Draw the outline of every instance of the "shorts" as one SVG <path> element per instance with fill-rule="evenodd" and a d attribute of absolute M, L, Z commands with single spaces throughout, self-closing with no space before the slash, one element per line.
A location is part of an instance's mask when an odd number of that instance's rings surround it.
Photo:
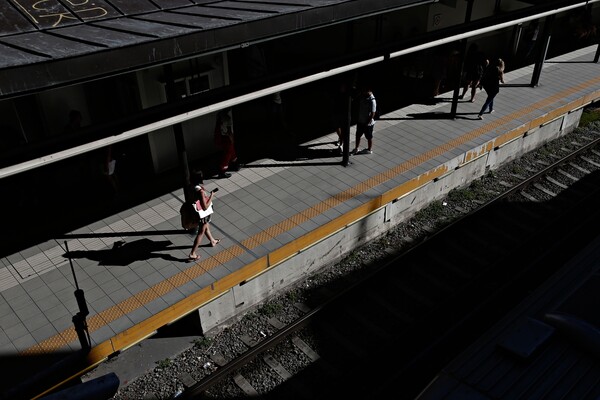
<path fill-rule="evenodd" d="M 362 136 L 364 133 L 364 135 L 367 140 L 371 140 L 373 137 L 373 131 L 374 125 L 369 126 L 369 125 L 361 123 L 357 123 L 356 137 L 358 138 Z"/>
<path fill-rule="evenodd" d="M 200 224 L 203 225 L 209 223 L 211 220 L 211 215 L 209 215 L 203 218 L 200 218 Z"/>

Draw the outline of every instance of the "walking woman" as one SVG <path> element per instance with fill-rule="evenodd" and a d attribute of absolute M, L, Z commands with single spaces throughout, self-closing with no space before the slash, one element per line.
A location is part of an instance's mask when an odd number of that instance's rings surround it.
<path fill-rule="evenodd" d="M 197 260 L 199 257 L 196 252 L 204 235 L 210 241 L 210 246 L 215 247 L 220 241 L 220 239 L 214 239 L 210 230 L 210 224 L 211 216 L 210 214 L 200 219 L 198 232 L 194 241 L 193 246 L 189 255 L 189 260 Z M 204 211 L 211 209 L 214 191 L 207 193 L 205 189 L 202 185 L 198 185 L 194 188 L 197 195 L 196 207 L 198 211 L 202 210 Z"/>
<path fill-rule="evenodd" d="M 479 120 L 483 119 L 482 115 L 488 107 L 490 113 L 494 112 L 493 103 L 494 99 L 499 92 L 500 83 L 504 83 L 504 72 L 505 64 L 503 60 L 499 58 L 496 62 L 489 65 L 486 69 L 482 78 L 482 88 L 487 92 L 487 97 L 478 115 Z"/>
<path fill-rule="evenodd" d="M 479 85 L 484 72 L 487 67 L 489 62 L 482 51 L 480 51 L 476 43 L 472 43 L 468 50 L 465 62 L 465 79 L 462 93 L 459 97 L 459 99 L 463 99 L 470 87 L 471 89 L 471 93 L 470 102 L 474 102 L 477 88 Z"/>
<path fill-rule="evenodd" d="M 235 148 L 233 127 L 231 109 L 228 109 L 218 112 L 214 136 L 215 144 L 219 147 L 222 152 L 221 159 L 219 163 L 219 178 L 228 178 L 232 176 L 228 171 L 233 164 L 237 165 L 237 156 Z"/>

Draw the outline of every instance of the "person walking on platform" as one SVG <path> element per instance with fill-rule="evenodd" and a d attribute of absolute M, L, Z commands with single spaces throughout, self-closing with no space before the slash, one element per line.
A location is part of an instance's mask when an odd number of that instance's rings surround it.
<path fill-rule="evenodd" d="M 197 199 L 194 206 L 201 216 L 199 223 L 198 231 L 194 241 L 193 246 L 189 255 L 189 260 L 197 260 L 199 257 L 196 252 L 204 235 L 210 241 L 210 246 L 215 247 L 220 241 L 220 239 L 215 239 L 210 230 L 211 213 L 214 194 L 216 190 L 207 193 L 205 189 L 202 185 L 196 185 L 194 189 Z M 206 212 L 209 214 L 203 217 L 201 211 Z"/>
<path fill-rule="evenodd" d="M 355 141 L 355 147 L 351 153 L 352 155 L 361 154 L 372 154 L 373 137 L 373 133 L 375 122 L 376 108 L 377 106 L 375 97 L 371 89 L 365 87 L 361 92 L 359 100 L 356 132 Z M 361 138 L 363 134 L 367 140 L 368 145 L 367 149 L 361 150 L 359 149 Z"/>
<path fill-rule="evenodd" d="M 217 116 L 214 138 L 216 146 L 220 148 L 222 152 L 221 159 L 219 163 L 219 178 L 228 178 L 232 176 L 228 171 L 231 165 L 237 163 L 237 156 L 235 148 L 233 126 L 231 112 L 230 108 L 229 110 L 222 110 Z"/>
<path fill-rule="evenodd" d="M 462 93 L 459 97 L 459 99 L 463 99 L 470 86 L 471 92 L 470 102 L 474 102 L 477 88 L 479 85 L 484 72 L 489 62 L 483 53 L 479 49 L 477 43 L 472 43 L 468 50 L 465 62 L 465 79 Z"/>
<path fill-rule="evenodd" d="M 495 62 L 487 67 L 482 78 L 482 85 L 487 94 L 487 97 L 478 115 L 478 119 L 482 121 L 483 117 L 482 114 L 485 112 L 486 108 L 489 109 L 489 113 L 494 113 L 493 103 L 494 99 L 499 92 L 500 83 L 504 83 L 504 75 L 505 63 L 500 57 Z"/>

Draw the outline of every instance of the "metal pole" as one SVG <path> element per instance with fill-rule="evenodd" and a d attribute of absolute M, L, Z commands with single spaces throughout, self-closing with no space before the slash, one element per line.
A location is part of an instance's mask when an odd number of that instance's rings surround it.
<path fill-rule="evenodd" d="M 187 154 L 181 122 L 172 125 L 177 149 L 178 152 L 179 164 L 182 171 L 183 185 L 184 198 L 186 202 L 191 201 L 191 180 Z M 165 65 L 164 69 L 166 78 L 166 93 L 168 102 L 174 101 L 176 99 L 175 86 L 173 75 L 172 66 L 170 65 Z"/>
<path fill-rule="evenodd" d="M 458 103 L 459 93 L 461 89 L 463 73 L 464 66 L 467 49 L 467 39 L 463 39 L 460 43 L 461 52 L 462 54 L 460 67 L 458 72 L 457 83 L 453 91 L 452 103 L 451 107 L 450 116 L 453 120 L 456 116 Z"/>
<path fill-rule="evenodd" d="M 463 73 L 465 62 L 467 50 L 467 44 L 468 38 L 461 39 L 460 45 L 462 54 L 460 67 L 458 71 L 457 83 L 455 88 L 453 92 L 453 96 L 450 114 L 450 117 L 454 119 L 456 116 L 460 89 L 461 89 Z M 468 0 L 466 13 L 465 16 L 465 23 L 470 22 L 472 14 L 473 4 L 473 0 Z"/>
<path fill-rule="evenodd" d="M 353 88 L 357 78 L 356 71 L 351 82 L 349 74 L 342 75 L 347 97 L 344 106 L 344 115 L 346 115 L 344 126 L 342 126 L 343 143 L 342 150 L 343 155 L 342 162 L 342 166 L 346 167 L 351 164 L 349 160 L 350 150 L 350 137 L 351 115 Z M 354 45 L 354 22 L 347 25 L 346 34 L 347 39 L 346 44 L 346 50 L 349 51 Z"/>
<path fill-rule="evenodd" d="M 543 39 L 543 45 L 536 57 L 536 61 L 530 84 L 531 88 L 532 87 L 538 86 L 543 66 L 545 61 L 551 38 L 552 27 L 554 19 L 554 15 L 549 15 L 546 19 L 544 26 Z"/>
<path fill-rule="evenodd" d="M 73 276 L 76 289 L 74 293 L 78 305 L 79 311 L 72 318 L 73 324 L 82 348 L 88 350 L 91 348 L 91 337 L 90 339 L 86 318 L 89 313 L 83 290 L 79 288 L 71 257 L 69 256 L 69 261 Z M 64 241 L 66 252 L 69 255 L 69 251 L 67 241 Z"/>
<path fill-rule="evenodd" d="M 352 100 L 351 91 L 351 85 L 347 83 L 346 90 L 346 100 L 344 103 L 345 108 L 344 113 L 346 117 L 344 125 L 342 128 L 343 131 L 342 134 L 344 138 L 343 141 L 343 156 L 342 165 L 346 168 L 349 164 L 349 157 L 350 147 L 349 143 L 350 139 L 351 112 L 351 104 Z"/>
<path fill-rule="evenodd" d="M 523 24 L 519 24 L 515 26 L 515 28 L 513 34 L 514 35 L 513 46 L 511 53 L 512 56 L 515 57 L 517 56 L 519 49 L 519 45 L 520 45 L 523 32 Z"/>
<path fill-rule="evenodd" d="M 76 276 L 74 269 L 74 268 L 71 257 L 69 255 L 69 260 L 70 266 L 74 280 L 75 285 L 77 290 L 79 290 L 78 282 Z M 65 245 L 65 249 L 67 254 L 69 254 L 68 244 L 66 240 L 64 243 Z"/>

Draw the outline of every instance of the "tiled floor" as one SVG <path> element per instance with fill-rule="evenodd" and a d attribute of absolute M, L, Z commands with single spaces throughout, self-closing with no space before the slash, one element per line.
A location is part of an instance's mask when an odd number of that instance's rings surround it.
<path fill-rule="evenodd" d="M 194 237 L 181 231 L 179 210 L 183 197 L 182 191 L 168 193 L 154 200 L 72 232 L 67 237 L 43 243 L 0 260 L 0 350 L 2 357 L 81 348 L 73 327 L 72 316 L 78 311 L 73 272 L 65 255 L 68 245 L 78 285 L 84 292 L 89 308 L 88 325 L 93 346 L 98 345 L 242 267 L 345 213 L 376 195 L 395 187 L 509 130 L 572 100 L 587 95 L 600 97 L 600 67 L 592 62 L 596 47 L 590 47 L 545 64 L 540 86 L 533 88 L 522 85 L 530 82 L 532 68 L 525 68 L 507 73 L 506 83 L 495 101 L 495 114 L 485 114 L 483 122 L 475 119 L 485 97 L 485 92 L 478 93 L 475 103 L 459 102 L 457 119 L 422 118 L 423 113 L 448 113 L 452 103 L 443 100 L 434 105 L 415 105 L 383 115 L 375 125 L 374 154 L 352 156 L 348 167 L 332 163 L 341 157 L 291 162 L 264 160 L 248 166 L 228 179 L 204 182 L 208 189 L 219 186 L 212 225 L 213 234 L 223 239 L 217 247 L 200 247 L 201 263 L 195 264 L 186 261 Z M 336 137 L 333 133 L 308 144 L 314 149 L 332 149 Z M 123 244 L 118 250 L 112 250 L 116 243 Z M 590 62 L 561 63 L 574 60 Z"/>

